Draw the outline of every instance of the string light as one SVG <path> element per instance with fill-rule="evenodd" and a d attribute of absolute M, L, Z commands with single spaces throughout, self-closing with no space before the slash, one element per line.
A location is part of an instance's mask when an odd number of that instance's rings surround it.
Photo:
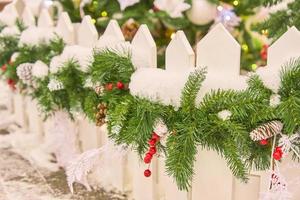
<path fill-rule="evenodd" d="M 248 45 L 247 44 L 243 44 L 242 47 L 242 48 L 246 53 L 248 50 Z"/>
<path fill-rule="evenodd" d="M 102 11 L 101 14 L 102 17 L 107 17 L 108 15 L 109 14 L 105 11 Z"/>
<path fill-rule="evenodd" d="M 253 63 L 251 66 L 252 70 L 256 70 L 257 68 L 257 64 Z"/>
<path fill-rule="evenodd" d="M 172 33 L 170 37 L 172 40 L 175 36 L 175 33 Z"/>
<path fill-rule="evenodd" d="M 95 19 L 91 19 L 91 21 L 94 25 L 96 22 L 96 20 Z"/>
<path fill-rule="evenodd" d="M 234 0 L 233 3 L 234 6 L 238 6 L 239 5 L 239 1 L 238 0 Z"/>
<path fill-rule="evenodd" d="M 218 11 L 222 11 L 223 9 L 223 7 L 222 6 L 218 6 L 217 9 Z"/>
<path fill-rule="evenodd" d="M 260 32 L 264 35 L 267 36 L 269 33 L 268 29 L 264 29 Z"/>

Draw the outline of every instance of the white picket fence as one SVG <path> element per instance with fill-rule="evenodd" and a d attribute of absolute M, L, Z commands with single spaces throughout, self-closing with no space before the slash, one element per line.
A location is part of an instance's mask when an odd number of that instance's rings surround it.
<path fill-rule="evenodd" d="M 157 69 L 157 54 L 156 45 L 146 25 L 141 25 L 131 44 L 133 56 L 133 61 L 137 67 L 131 82 L 132 94 L 140 96 L 154 98 L 168 104 L 178 105 L 181 90 L 187 77 L 188 71 L 197 66 L 206 66 L 208 71 L 206 79 L 199 95 L 199 102 L 204 94 L 212 89 L 242 89 L 246 87 L 246 77 L 240 75 L 240 65 L 241 47 L 222 25 L 218 24 L 198 43 L 195 52 L 182 31 L 178 31 L 166 49 L 166 70 Z M 134 153 L 129 153 L 124 159 L 114 160 L 111 164 L 112 176 L 104 181 L 112 187 L 120 191 L 130 191 L 133 199 L 140 200 L 203 200 L 253 200 L 258 199 L 259 193 L 266 190 L 268 177 L 262 172 L 251 172 L 249 184 L 242 184 L 232 175 L 225 162 L 216 152 L 206 150 L 199 147 L 195 169 L 195 175 L 190 192 L 179 191 L 171 178 L 165 174 L 163 158 L 155 159 L 151 166 L 152 176 L 148 178 L 143 177 L 143 171 L 147 168 Z M 90 17 L 86 15 L 80 24 L 72 24 L 67 13 L 62 13 L 56 24 L 52 20 L 47 10 L 42 10 L 38 19 L 37 27 L 56 27 L 56 33 L 62 37 L 68 45 L 77 45 L 90 48 L 97 46 L 104 46 L 108 47 L 125 41 L 124 37 L 117 22 L 112 20 L 108 25 L 104 34 L 99 37 Z M 300 57 L 300 32 L 293 26 L 268 49 L 268 63 L 266 67 L 260 68 L 257 72 L 268 86 L 276 90 L 279 85 L 279 72 L 282 65 L 292 57 Z M 13 97 L 13 106 L 14 120 L 21 126 L 33 133 L 43 135 L 43 123 L 37 110 L 35 102 L 16 93 Z M 106 127 L 97 127 L 82 116 L 73 124 L 78 128 L 81 150 L 84 151 L 104 145 L 108 141 Z M 23 20 L 27 26 L 34 26 L 34 17 L 29 7 L 19 8 L 24 5 L 17 5 L 15 11 Z M 294 195 L 294 199 L 300 199 L 299 192 Z M 151 90 L 146 87 L 155 82 Z M 153 81 L 152 73 L 157 75 Z M 101 180 L 100 176 L 95 178 Z M 165 82 L 162 80 L 170 80 Z"/>

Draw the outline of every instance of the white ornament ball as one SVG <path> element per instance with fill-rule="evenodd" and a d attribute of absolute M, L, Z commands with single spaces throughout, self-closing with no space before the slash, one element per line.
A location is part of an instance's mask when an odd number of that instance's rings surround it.
<path fill-rule="evenodd" d="M 217 5 L 211 3 L 206 0 L 193 0 L 191 9 L 187 12 L 187 15 L 190 21 L 195 24 L 199 25 L 203 25 L 207 24 L 215 19 L 217 15 Z"/>
<path fill-rule="evenodd" d="M 229 110 L 222 110 L 224 111 L 220 111 L 218 114 L 218 117 L 224 121 L 229 120 L 232 114 Z"/>

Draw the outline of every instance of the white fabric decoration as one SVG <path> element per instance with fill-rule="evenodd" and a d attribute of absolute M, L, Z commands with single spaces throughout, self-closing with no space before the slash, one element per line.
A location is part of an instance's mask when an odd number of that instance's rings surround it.
<path fill-rule="evenodd" d="M 49 83 L 48 82 L 48 87 L 50 91 L 56 91 L 60 90 L 64 88 L 63 83 L 55 79 L 51 79 Z"/>
<path fill-rule="evenodd" d="M 43 62 L 39 60 L 33 65 L 32 70 L 32 75 L 37 78 L 43 78 L 47 76 L 48 74 L 48 70 L 49 72 L 48 66 Z"/>
<path fill-rule="evenodd" d="M 217 15 L 217 7 L 215 4 L 211 3 L 206 0 L 192 0 L 192 5 L 191 9 L 187 12 L 187 16 L 192 23 L 199 25 L 204 25 L 214 20 Z"/>
<path fill-rule="evenodd" d="M 116 146 L 111 142 L 109 142 L 101 148 L 89 150 L 83 153 L 73 160 L 67 168 L 66 172 L 68 184 L 69 187 L 71 192 L 73 193 L 73 183 L 76 182 L 83 184 L 87 189 L 87 190 L 91 190 L 90 186 L 87 179 L 87 176 L 98 162 L 104 163 L 107 161 L 114 161 L 117 157 L 125 155 L 127 151 L 125 151 L 123 146 Z M 101 167 L 102 171 L 105 167 L 103 166 Z M 106 174 L 108 173 L 104 173 L 102 174 Z"/>
<path fill-rule="evenodd" d="M 280 172 L 278 170 L 276 171 L 272 171 L 270 182 L 271 184 L 271 188 L 270 190 L 266 192 L 261 194 L 260 200 L 291 200 L 292 196 L 290 192 L 288 191 L 287 186 L 287 182 Z"/>
<path fill-rule="evenodd" d="M 184 15 L 181 13 L 187 10 L 191 7 L 189 4 L 184 2 L 184 0 L 155 0 L 154 3 L 155 6 L 160 10 L 166 11 L 170 16 L 170 17 L 175 18 L 181 17 Z"/>
<path fill-rule="evenodd" d="M 85 72 L 87 71 L 91 62 L 93 62 L 93 49 L 77 45 L 74 45 L 70 46 L 66 46 L 63 51 L 61 55 L 55 57 L 51 60 L 50 67 L 50 72 L 52 73 L 56 73 L 63 67 L 64 63 L 65 63 L 73 59 L 75 61 L 77 61 L 80 66 L 81 70 Z"/>
<path fill-rule="evenodd" d="M 15 62 L 20 53 L 18 52 L 14 52 L 16 53 L 13 53 L 10 60 L 11 62 Z"/>
<path fill-rule="evenodd" d="M 46 137 L 45 141 L 47 141 L 47 148 L 55 154 L 58 165 L 66 169 L 66 168 L 73 159 L 75 159 L 78 154 L 78 148 L 77 150 L 76 140 L 78 132 L 74 122 L 69 119 L 68 113 L 59 111 L 54 114 L 54 116 L 46 121 L 46 133 L 45 137 Z"/>
<path fill-rule="evenodd" d="M 154 124 L 154 129 L 153 131 L 158 135 L 161 137 L 165 136 L 168 132 L 168 129 L 166 125 L 163 120 L 159 118 L 159 119 L 156 120 Z"/>
<path fill-rule="evenodd" d="M 287 156 L 290 151 L 297 151 L 294 153 L 298 153 L 298 155 L 300 154 L 298 146 L 294 143 L 299 142 L 300 138 L 299 134 L 294 134 L 290 136 L 285 135 L 281 135 L 281 138 L 279 139 L 278 146 L 281 146 L 283 152 L 283 156 Z"/>
<path fill-rule="evenodd" d="M 277 94 L 273 94 L 272 96 L 271 94 L 270 101 L 270 106 L 275 107 L 279 105 L 281 101 L 281 96 Z"/>
<path fill-rule="evenodd" d="M 36 45 L 43 42 L 47 43 L 51 40 L 55 38 L 56 36 L 54 32 L 54 28 L 38 27 L 30 27 L 23 31 L 20 37 L 20 41 L 19 44 L 21 45 L 25 44 L 30 45 Z"/>
<path fill-rule="evenodd" d="M 165 105 L 172 105 L 176 108 L 180 107 L 180 101 L 182 92 L 181 92 L 185 85 L 188 79 L 190 72 L 195 69 L 190 69 L 190 71 L 167 71 L 162 69 L 152 68 L 140 68 L 135 71 L 131 77 L 131 81 L 129 85 L 130 93 L 135 96 L 148 99 L 157 102 L 159 102 Z"/>
<path fill-rule="evenodd" d="M 0 36 L 12 36 L 20 34 L 20 31 L 18 27 L 16 26 L 12 26 L 10 27 L 5 27 L 1 32 Z"/>
<path fill-rule="evenodd" d="M 120 7 L 122 11 L 126 9 L 126 8 L 135 4 L 139 2 L 141 0 L 118 0 L 118 1 L 120 5 Z"/>
<path fill-rule="evenodd" d="M 32 69 L 33 63 L 22 63 L 24 64 L 20 64 L 17 68 L 16 72 L 19 78 L 26 84 L 30 84 L 32 80 Z"/>
<path fill-rule="evenodd" d="M 220 111 L 218 114 L 218 117 L 224 121 L 228 120 L 228 118 L 229 120 L 232 114 L 229 110 L 222 110 L 224 111 Z"/>

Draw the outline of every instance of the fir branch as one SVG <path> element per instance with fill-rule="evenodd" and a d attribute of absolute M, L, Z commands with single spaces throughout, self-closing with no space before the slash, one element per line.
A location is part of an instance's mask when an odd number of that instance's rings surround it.
<path fill-rule="evenodd" d="M 183 110 L 188 112 L 195 108 L 196 100 L 197 95 L 201 87 L 202 82 L 205 80 L 205 73 L 206 75 L 205 69 L 199 69 L 190 74 L 187 82 L 182 92 L 181 101 L 181 107 Z"/>

